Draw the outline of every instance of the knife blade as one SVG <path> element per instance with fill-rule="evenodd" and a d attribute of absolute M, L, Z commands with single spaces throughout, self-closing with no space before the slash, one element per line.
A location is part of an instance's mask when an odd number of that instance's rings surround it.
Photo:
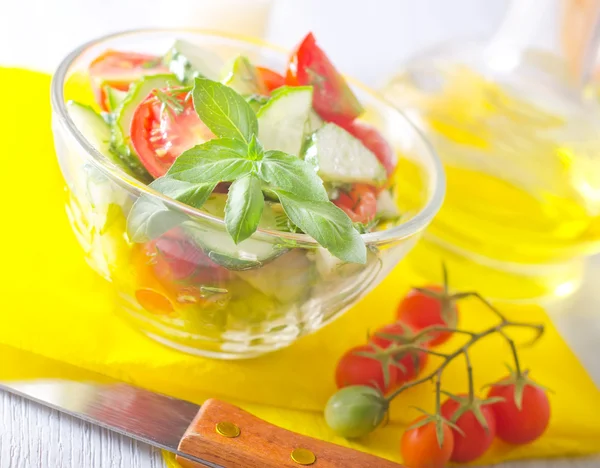
<path fill-rule="evenodd" d="M 33 354 L 19 351 L 18 355 L 5 352 L 0 365 L 0 389 L 26 398 L 108 429 L 175 453 L 180 464 L 185 468 L 255 468 L 296 467 L 309 464 L 321 468 L 397 468 L 402 465 L 355 450 L 294 433 L 268 423 L 231 404 L 213 399 L 207 400 L 202 406 L 186 401 L 156 393 L 60 362 Z M 48 377 L 40 378 L 30 374 L 27 379 L 16 378 L 6 379 L 2 372 L 2 368 L 12 368 L 6 358 L 36 360 L 35 369 L 61 369 Z"/>

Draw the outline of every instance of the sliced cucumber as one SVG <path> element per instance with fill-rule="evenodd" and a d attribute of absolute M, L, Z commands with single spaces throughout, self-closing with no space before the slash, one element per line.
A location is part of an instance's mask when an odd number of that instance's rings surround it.
<path fill-rule="evenodd" d="M 299 155 L 304 139 L 306 125 L 313 125 L 309 120 L 311 118 L 313 89 L 309 86 L 303 87 L 282 87 L 273 92 L 271 99 L 258 111 L 257 116 L 259 124 L 259 139 L 266 150 L 279 150 L 294 155 Z"/>
<path fill-rule="evenodd" d="M 110 128 L 103 118 L 90 107 L 74 101 L 68 101 L 67 106 L 69 114 L 75 125 L 87 141 L 105 157 L 131 175 L 135 176 L 134 172 L 130 170 L 129 166 L 124 163 L 123 160 L 110 150 L 111 132 Z"/>
<path fill-rule="evenodd" d="M 181 40 L 177 40 L 165 57 L 164 61 L 172 73 L 176 75 L 180 82 L 187 84 L 193 84 L 194 78 L 201 76 L 213 80 L 218 80 L 224 64 L 222 59 L 212 51 L 195 45 L 189 42 Z"/>
<path fill-rule="evenodd" d="M 106 85 L 103 88 L 107 101 L 109 111 L 112 112 L 116 110 L 125 98 L 127 95 L 127 91 L 121 91 L 110 86 Z"/>
<path fill-rule="evenodd" d="M 379 195 L 377 199 L 377 216 L 382 220 L 394 220 L 398 218 L 401 214 L 397 205 L 394 200 L 390 190 L 382 190 Z"/>
<path fill-rule="evenodd" d="M 313 272 L 314 264 L 306 257 L 306 252 L 301 249 L 294 249 L 261 268 L 253 270 L 237 272 L 237 276 L 247 282 L 260 292 L 283 303 L 293 302 L 297 300 L 309 291 L 314 274 Z"/>
<path fill-rule="evenodd" d="M 312 135 L 311 142 L 307 146 L 304 153 L 304 158 L 318 169 L 318 173 L 324 181 L 359 183 L 365 183 L 377 186 L 386 182 L 387 176 L 385 169 L 372 152 L 363 145 L 361 141 L 340 127 L 332 123 L 327 123 Z"/>
<path fill-rule="evenodd" d="M 284 253 L 286 249 L 275 243 L 261 240 L 252 237 L 236 245 L 223 226 L 219 226 L 214 223 L 196 220 L 192 222 L 186 222 L 183 227 L 193 241 L 201 247 L 204 251 L 214 262 L 231 270 L 246 270 L 260 267 Z M 215 217 L 223 219 L 227 194 L 213 194 L 203 206 L 202 210 Z M 261 220 L 260 227 L 264 229 L 276 229 L 278 216 L 276 204 L 266 203 Z"/>
<path fill-rule="evenodd" d="M 141 78 L 131 86 L 125 98 L 121 103 L 115 112 L 115 116 L 112 129 L 111 142 L 111 149 L 116 152 L 131 169 L 135 173 L 137 178 L 145 182 L 153 180 L 139 160 L 131 143 L 130 136 L 130 128 L 134 112 L 140 103 L 155 89 L 165 88 L 170 84 L 178 84 L 176 75 L 164 74 L 162 75 L 155 75 L 145 76 Z"/>
<path fill-rule="evenodd" d="M 231 62 L 230 69 L 225 72 L 222 82 L 233 89 L 240 94 L 244 96 L 255 95 L 264 95 L 268 94 L 267 89 L 256 68 L 247 57 L 240 55 Z"/>

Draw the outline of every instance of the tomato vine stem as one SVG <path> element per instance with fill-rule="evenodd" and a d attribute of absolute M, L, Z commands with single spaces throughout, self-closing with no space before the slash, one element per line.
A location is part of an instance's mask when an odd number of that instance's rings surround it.
<path fill-rule="evenodd" d="M 470 347 L 485 337 L 495 333 L 501 334 L 507 341 L 511 349 L 515 363 L 517 375 L 522 375 L 515 342 L 503 330 L 508 327 L 529 328 L 537 331 L 536 340 L 543 334 L 544 326 L 540 324 L 513 321 L 509 320 L 491 304 L 477 293 L 460 293 L 462 299 L 462 294 L 468 294 L 463 297 L 474 297 L 480 299 L 500 320 L 501 322 L 478 333 L 464 330 L 437 326 L 428 327 L 413 336 L 410 344 L 392 345 L 376 353 L 380 357 L 390 356 L 413 351 L 421 351 L 443 358 L 442 362 L 437 369 L 426 375 L 403 385 L 386 397 L 388 403 L 408 389 L 436 378 L 436 394 L 438 382 L 441 387 L 441 377 L 446 367 L 460 355 L 464 355 L 467 362 L 467 370 L 469 381 L 469 396 L 474 398 L 474 387 L 471 363 L 468 354 Z M 433 332 L 447 331 L 469 335 L 470 339 L 465 344 L 448 354 L 435 351 L 415 343 Z M 438 393 L 435 398 L 440 398 Z"/>

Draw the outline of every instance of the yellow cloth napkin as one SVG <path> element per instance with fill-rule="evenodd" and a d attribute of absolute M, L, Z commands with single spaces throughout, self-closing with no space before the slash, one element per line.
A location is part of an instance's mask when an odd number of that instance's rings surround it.
<path fill-rule="evenodd" d="M 0 239 L 2 249 L 0 344 L 33 352 L 160 392 L 200 403 L 209 396 L 230 401 L 273 423 L 298 432 L 400 461 L 399 443 L 403 426 L 417 415 L 409 406 L 433 407 L 431 387 L 414 388 L 394 402 L 391 412 L 391 423 L 363 440 L 350 442 L 335 436 L 325 424 L 321 413 L 326 401 L 335 390 L 333 375 L 336 361 L 347 348 L 364 342 L 367 331 L 392 320 L 396 304 L 410 284 L 421 281 L 401 265 L 371 294 L 336 322 L 284 350 L 256 359 L 244 361 L 219 361 L 190 356 L 159 345 L 134 330 L 114 315 L 111 286 L 87 266 L 64 213 L 63 183 L 55 157 L 50 130 L 49 88 L 50 79 L 47 75 L 14 69 L 0 69 L 0 91 L 3 110 L 0 125 L 2 133 L 0 185 L 2 224 Z M 565 456 L 589 454 L 600 450 L 600 392 L 558 334 L 542 310 L 533 307 L 506 311 L 510 317 L 544 322 L 549 330 L 536 347 L 522 351 L 523 361 L 538 381 L 553 389 L 551 426 L 542 439 L 527 447 L 509 447 L 498 442 L 481 463 L 520 458 Z M 478 387 L 506 374 L 504 362 L 511 360 L 502 340 L 492 338 L 479 344 L 472 354 Z M 481 328 L 491 324 L 494 318 L 473 301 L 462 304 L 462 326 Z M 445 388 L 451 391 L 466 391 L 464 364 L 457 361 L 445 374 Z M 23 376 L 32 375 L 23 361 Z"/>

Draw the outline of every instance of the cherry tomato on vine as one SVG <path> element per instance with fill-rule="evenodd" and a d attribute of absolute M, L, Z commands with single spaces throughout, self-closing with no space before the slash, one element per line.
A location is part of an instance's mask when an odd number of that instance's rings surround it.
<path fill-rule="evenodd" d="M 520 377 L 511 376 L 493 385 L 488 392 L 488 397 L 499 397 L 505 400 L 501 402 L 495 403 L 491 406 L 496 419 L 497 437 L 508 443 L 518 445 L 530 443 L 539 438 L 545 431 L 548 426 L 551 412 L 549 400 L 546 391 L 539 387 L 525 375 Z M 522 389 L 521 405 L 517 405 L 516 390 L 520 385 Z"/>
<path fill-rule="evenodd" d="M 124 52 L 112 50 L 108 50 L 90 63 L 89 72 L 90 78 L 97 101 L 104 111 L 108 110 L 107 105 L 107 97 L 105 91 L 105 85 L 120 91 L 127 91 L 131 83 L 143 76 L 157 74 L 169 71 L 162 63 L 159 57 L 151 55 L 132 52 Z"/>
<path fill-rule="evenodd" d="M 350 218 L 354 222 L 367 224 L 369 221 L 373 220 L 377 212 L 377 199 L 375 187 L 365 184 L 354 184 L 349 192 L 340 191 L 340 196 L 332 202 L 344 211 Z"/>
<path fill-rule="evenodd" d="M 328 426 L 341 436 L 349 438 L 355 438 L 365 436 L 378 427 L 383 420 L 388 408 L 388 403 L 379 391 L 369 386 L 358 385 L 346 387 L 339 390 L 328 400 L 325 410 L 325 418 Z"/>
<path fill-rule="evenodd" d="M 394 386 L 397 381 L 397 376 L 398 368 L 392 365 L 388 365 L 389 379 L 386 386 L 384 375 L 382 362 L 380 360 L 358 354 L 362 352 L 375 352 L 374 348 L 369 345 L 362 345 L 348 350 L 341 358 L 338 362 L 335 376 L 337 387 L 341 388 L 354 385 L 361 385 L 373 387 L 385 394 Z"/>
<path fill-rule="evenodd" d="M 402 321 L 418 331 L 431 326 L 440 326 L 454 328 L 458 319 L 458 308 L 455 302 L 450 298 L 445 295 L 444 288 L 440 286 L 429 286 L 424 288 L 438 295 L 439 298 L 430 296 L 416 289 L 411 290 L 404 299 L 400 302 L 397 312 L 397 319 Z M 438 332 L 430 334 L 433 338 L 428 342 L 432 346 L 439 345 L 447 341 L 453 335 L 449 332 Z"/>
<path fill-rule="evenodd" d="M 496 421 L 491 405 L 479 400 L 475 400 L 475 407 L 464 410 L 463 405 L 468 404 L 468 395 L 457 395 L 458 401 L 451 398 L 447 400 L 442 404 L 441 413 L 444 418 L 454 423 L 462 432 L 462 433 L 453 428 L 452 430 L 454 441 L 454 445 L 451 457 L 451 461 L 461 463 L 465 463 L 473 461 L 479 458 L 489 449 L 496 435 Z M 481 423 L 474 413 L 478 411 L 485 422 L 485 428 Z M 458 410 L 462 413 L 455 422 L 453 418 Z"/>
<path fill-rule="evenodd" d="M 337 70 L 324 52 L 317 44 L 313 34 L 309 33 L 303 40 L 291 56 L 286 76 L 286 84 L 292 86 L 313 85 L 313 106 L 315 110 L 324 120 L 340 124 L 348 124 L 363 112 L 363 108 L 343 77 Z"/>
<path fill-rule="evenodd" d="M 374 127 L 365 123 L 356 120 L 344 126 L 346 130 L 361 141 L 365 147 L 373 153 L 386 170 L 388 177 L 394 172 L 396 157 L 392 147 L 381 133 Z"/>
<path fill-rule="evenodd" d="M 260 77 L 264 83 L 269 92 L 270 92 L 280 87 L 285 85 L 285 77 L 278 73 L 268 68 L 264 67 L 256 67 Z"/>
<path fill-rule="evenodd" d="M 441 447 L 436 433 L 436 427 L 435 422 L 431 421 L 419 427 L 407 430 L 403 435 L 401 441 L 401 452 L 404 465 L 408 468 L 444 468 L 450 459 L 454 445 L 453 433 L 448 425 L 443 422 L 443 442 Z M 415 421 L 416 424 L 422 421 L 426 416 Z"/>
<path fill-rule="evenodd" d="M 409 381 L 414 379 L 425 366 L 428 359 L 428 354 L 423 351 L 404 353 L 397 361 L 406 369 L 397 368 L 396 377 L 393 387 L 400 386 Z M 400 323 L 393 323 L 385 326 L 377 330 L 370 339 L 370 342 L 382 348 L 388 348 L 392 343 L 405 344 L 414 334 L 411 328 L 407 325 Z M 394 335 L 396 339 L 387 338 L 380 335 Z"/>
<path fill-rule="evenodd" d="M 155 177 L 160 177 L 165 174 L 179 155 L 186 150 L 215 137 L 199 118 L 187 93 L 181 93 L 173 95 L 181 107 L 176 110 L 163 105 L 159 97 L 152 93 L 134 110 L 131 126 L 131 142 L 142 163 L 151 175 Z M 171 90 L 163 90 L 164 93 L 171 94 Z"/>

